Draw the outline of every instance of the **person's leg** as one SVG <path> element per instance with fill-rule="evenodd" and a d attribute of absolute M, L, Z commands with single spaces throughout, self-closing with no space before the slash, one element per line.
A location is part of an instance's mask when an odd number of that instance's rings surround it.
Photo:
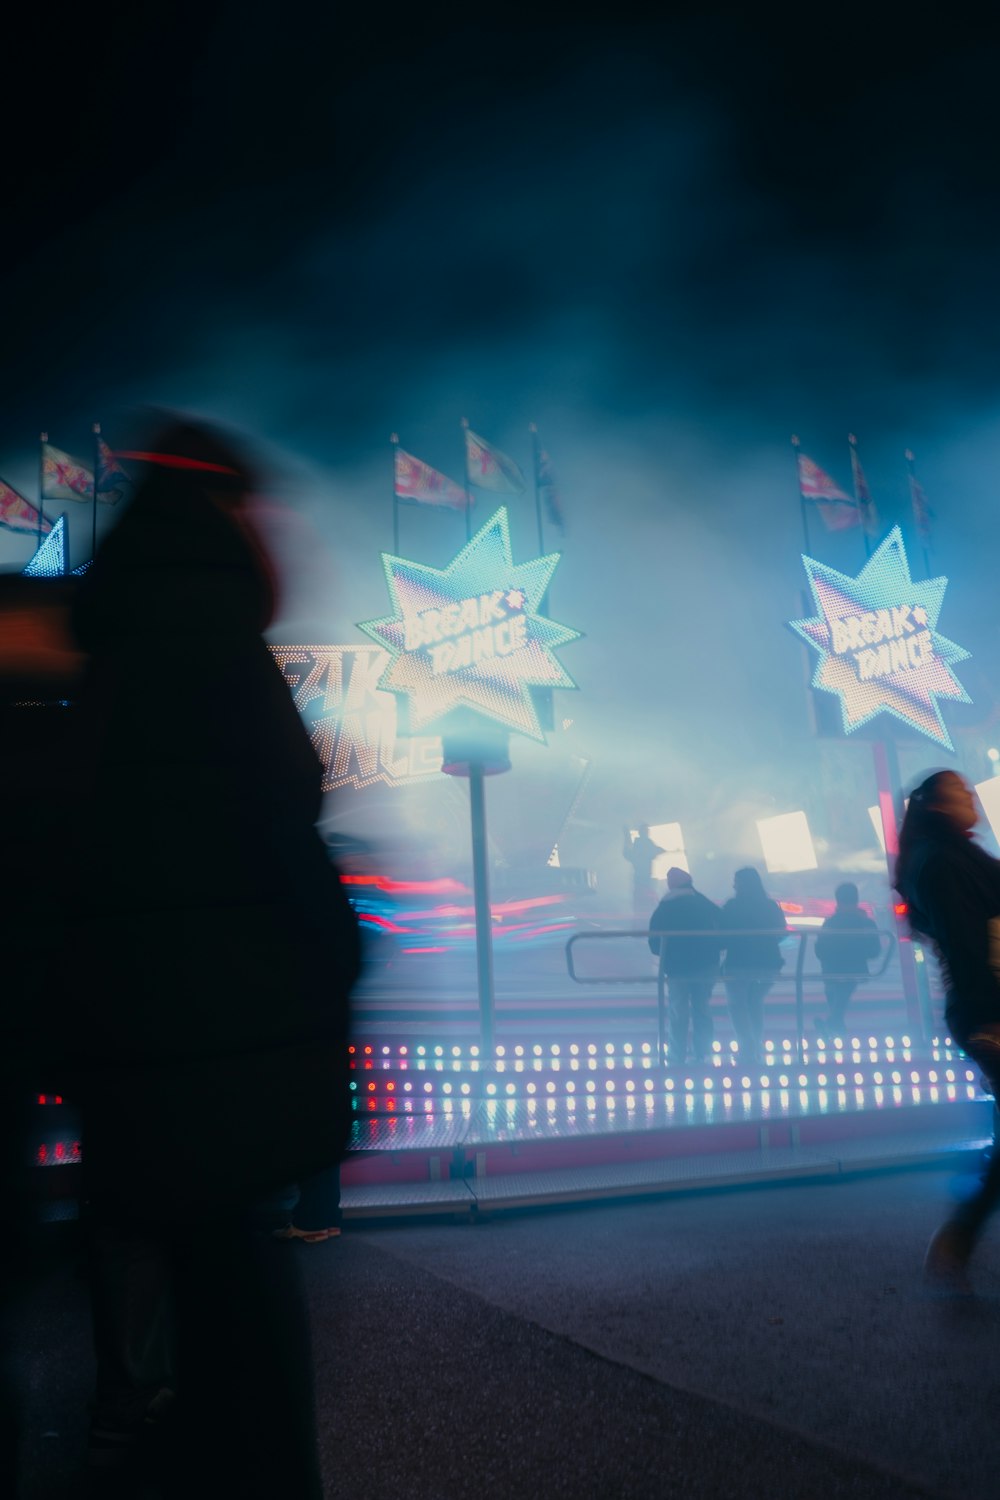
<path fill-rule="evenodd" d="M 725 980 L 727 999 L 731 1020 L 738 1045 L 740 1062 L 744 1065 L 754 1061 L 754 1044 L 749 1026 L 747 997 L 748 983 L 743 979 L 730 978 Z"/>
<path fill-rule="evenodd" d="M 967 1264 L 988 1220 L 1000 1205 L 1000 1152 L 994 1150 L 974 1192 L 961 1203 L 931 1239 L 925 1261 L 925 1274 L 932 1283 L 952 1291 L 967 1292 L 971 1290 L 965 1276 Z M 963 1044 L 963 1049 L 979 1066 L 996 1098 L 1000 1096 L 1000 1026 L 982 1027 Z"/>
<path fill-rule="evenodd" d="M 129 1224 L 99 1202 L 88 1205 L 86 1223 L 92 1326 L 96 1365 L 96 1404 L 99 1414 L 115 1412 L 140 1418 L 148 1404 L 161 1388 L 173 1385 L 172 1311 L 169 1262 L 162 1239 L 138 1225 Z"/>
<path fill-rule="evenodd" d="M 748 984 L 747 1011 L 748 1029 L 751 1036 L 754 1055 L 759 1062 L 763 1057 L 764 1021 L 764 1000 L 771 986 L 771 980 L 755 979 Z"/>
<path fill-rule="evenodd" d="M 184 1232 L 174 1236 L 178 1343 L 179 1435 L 170 1495 L 185 1500 L 192 1492 L 239 1495 L 242 1500 L 273 1500 L 277 1494 L 322 1500 L 307 1310 L 298 1259 L 275 1241 L 269 1228 L 235 1221 L 213 1224 L 211 1234 Z"/>
<path fill-rule="evenodd" d="M 308 1179 L 301 1186 L 300 1198 L 293 1215 L 295 1227 L 306 1232 L 319 1232 L 340 1229 L 342 1218 L 340 1203 L 341 1190 L 340 1181 L 340 1163 Z"/>
<path fill-rule="evenodd" d="M 690 986 L 692 1030 L 694 1057 L 699 1060 L 707 1060 L 711 1057 L 713 1037 L 713 1026 L 709 1003 L 713 987 L 712 981 L 699 979 L 692 981 Z"/>
<path fill-rule="evenodd" d="M 850 980 L 828 981 L 828 995 L 830 1002 L 830 1029 L 837 1035 L 843 1037 L 846 1030 L 846 1013 L 856 985 Z"/>
<path fill-rule="evenodd" d="M 690 1013 L 690 985 L 688 979 L 673 975 L 668 980 L 669 1032 L 669 1063 L 673 1066 L 683 1065 L 687 1054 Z"/>

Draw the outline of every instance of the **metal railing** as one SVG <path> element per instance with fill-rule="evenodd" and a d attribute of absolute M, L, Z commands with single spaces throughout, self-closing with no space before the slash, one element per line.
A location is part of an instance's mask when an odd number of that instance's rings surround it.
<path fill-rule="evenodd" d="M 795 988 L 797 1053 L 801 1056 L 804 1033 L 804 994 L 806 982 L 812 980 L 829 980 L 856 983 L 884 975 L 897 948 L 896 934 L 888 929 L 876 928 L 882 948 L 877 967 L 860 972 L 836 973 L 820 970 L 806 972 L 805 963 L 809 939 L 818 937 L 821 929 L 788 928 L 784 931 L 752 929 L 728 930 L 724 932 L 640 930 L 628 929 L 587 931 L 574 934 L 567 942 L 565 949 L 567 968 L 570 978 L 578 984 L 647 984 L 655 981 L 657 988 L 657 1036 L 660 1061 L 664 1058 L 666 1047 L 666 1018 L 668 977 L 663 968 L 667 945 L 662 939 L 694 938 L 701 939 L 716 937 L 722 950 L 728 938 L 767 938 L 784 943 L 791 939 L 798 940 L 794 968 L 783 968 L 771 977 L 771 983 L 792 982 Z M 649 937 L 660 938 L 660 954 L 655 974 L 620 974 L 589 976 L 579 974 L 576 969 L 573 950 L 578 943 L 616 939 L 639 939 L 648 945 Z M 718 969 L 712 976 L 713 983 L 725 977 Z"/>

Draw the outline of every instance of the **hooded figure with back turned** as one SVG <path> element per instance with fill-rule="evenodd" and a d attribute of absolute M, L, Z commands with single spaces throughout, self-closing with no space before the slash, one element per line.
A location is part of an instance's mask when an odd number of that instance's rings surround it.
<path fill-rule="evenodd" d="M 136 1266 L 158 1261 L 177 1311 L 176 1353 L 179 1408 L 195 1419 L 213 1402 L 210 1438 L 234 1419 L 228 1442 L 246 1446 L 215 1458 L 214 1477 L 250 1496 L 283 1488 L 319 1495 L 303 1311 L 288 1258 L 275 1260 L 253 1210 L 276 1189 L 334 1165 L 343 1154 L 348 1126 L 346 1055 L 350 991 L 360 966 L 356 922 L 315 826 L 321 800 L 321 767 L 262 633 L 275 609 L 273 573 L 244 509 L 254 481 L 240 453 L 208 429 L 178 423 L 135 457 L 148 465 L 129 510 L 101 546 L 80 590 L 74 629 L 89 662 L 81 702 L 80 821 L 76 838 L 81 914 L 74 935 L 74 960 L 93 980 L 92 998 L 66 1021 L 73 1092 L 82 1109 L 84 1162 L 92 1226 L 99 1403 L 146 1398 L 164 1375 L 137 1368 L 116 1320 L 135 1293 Z"/>

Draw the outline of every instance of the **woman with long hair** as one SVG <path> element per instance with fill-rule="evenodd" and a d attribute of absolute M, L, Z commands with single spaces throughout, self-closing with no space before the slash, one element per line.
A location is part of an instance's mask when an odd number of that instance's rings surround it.
<path fill-rule="evenodd" d="M 929 940 L 937 953 L 946 992 L 945 1016 L 952 1036 L 981 1069 L 997 1098 L 1000 1093 L 1000 864 L 971 838 L 978 816 L 974 791 L 959 774 L 944 769 L 929 776 L 912 792 L 900 832 L 895 885 L 908 907 L 908 920 L 912 930 Z M 982 1230 L 1000 1200 L 1000 1152 L 995 1152 L 975 1194 L 961 1204 L 931 1239 L 924 1267 L 929 1280 L 943 1288 L 968 1293 L 967 1265 Z"/>
<path fill-rule="evenodd" d="M 734 895 L 722 907 L 721 924 L 724 935 L 725 957 L 722 968 L 731 1019 L 739 1046 L 740 1058 L 744 1065 L 762 1060 L 763 1002 L 783 964 L 779 940 L 787 931 L 784 915 L 777 903 L 768 897 L 759 873 L 754 867 L 746 867 L 734 872 Z"/>

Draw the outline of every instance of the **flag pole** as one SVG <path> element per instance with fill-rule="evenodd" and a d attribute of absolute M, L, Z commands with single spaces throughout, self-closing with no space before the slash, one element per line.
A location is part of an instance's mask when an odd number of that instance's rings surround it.
<path fill-rule="evenodd" d="M 856 436 L 852 433 L 848 437 L 851 455 L 852 480 L 855 499 L 861 519 L 864 546 L 866 559 L 870 558 L 872 554 L 871 543 L 868 526 L 870 520 L 869 501 L 862 498 L 858 481 L 859 465 Z"/>
<path fill-rule="evenodd" d="M 39 474 L 38 536 L 38 545 L 40 546 L 42 541 L 44 520 L 44 448 L 48 441 L 48 433 L 43 431 L 40 435 Z"/>
<path fill-rule="evenodd" d="M 539 456 L 540 452 L 537 425 L 532 421 L 529 425 L 529 431 L 531 435 L 534 485 L 534 495 L 538 540 L 539 556 L 543 556 L 545 552 L 539 478 Z"/>
<path fill-rule="evenodd" d="M 100 446 L 101 426 L 99 422 L 95 422 L 91 425 L 94 439 L 94 464 L 92 488 L 92 558 L 96 556 L 97 546 L 97 502 L 99 478 L 101 462 Z"/>
<path fill-rule="evenodd" d="M 465 477 L 466 511 L 466 541 L 471 540 L 471 512 L 473 500 L 471 489 L 471 482 L 468 459 L 468 441 L 466 435 L 470 425 L 467 418 L 463 417 L 460 422 L 463 433 L 463 470 Z"/>
<path fill-rule="evenodd" d="M 399 435 L 393 431 L 390 436 L 393 458 L 392 507 L 393 554 L 399 556 L 399 516 L 398 497 L 396 491 L 397 453 L 399 442 Z"/>
<path fill-rule="evenodd" d="M 930 555 L 929 551 L 927 519 L 926 514 L 922 516 L 918 513 L 914 500 L 915 488 L 919 488 L 916 478 L 915 463 L 915 456 L 911 449 L 905 449 L 905 456 L 909 481 L 911 502 L 918 538 L 922 545 L 923 559 L 927 578 L 931 575 Z"/>
<path fill-rule="evenodd" d="M 791 441 L 795 457 L 797 481 L 799 494 L 801 515 L 806 556 L 812 556 L 812 551 L 810 541 L 805 497 L 802 492 L 801 475 L 799 460 L 800 440 L 797 435 L 792 434 Z"/>

